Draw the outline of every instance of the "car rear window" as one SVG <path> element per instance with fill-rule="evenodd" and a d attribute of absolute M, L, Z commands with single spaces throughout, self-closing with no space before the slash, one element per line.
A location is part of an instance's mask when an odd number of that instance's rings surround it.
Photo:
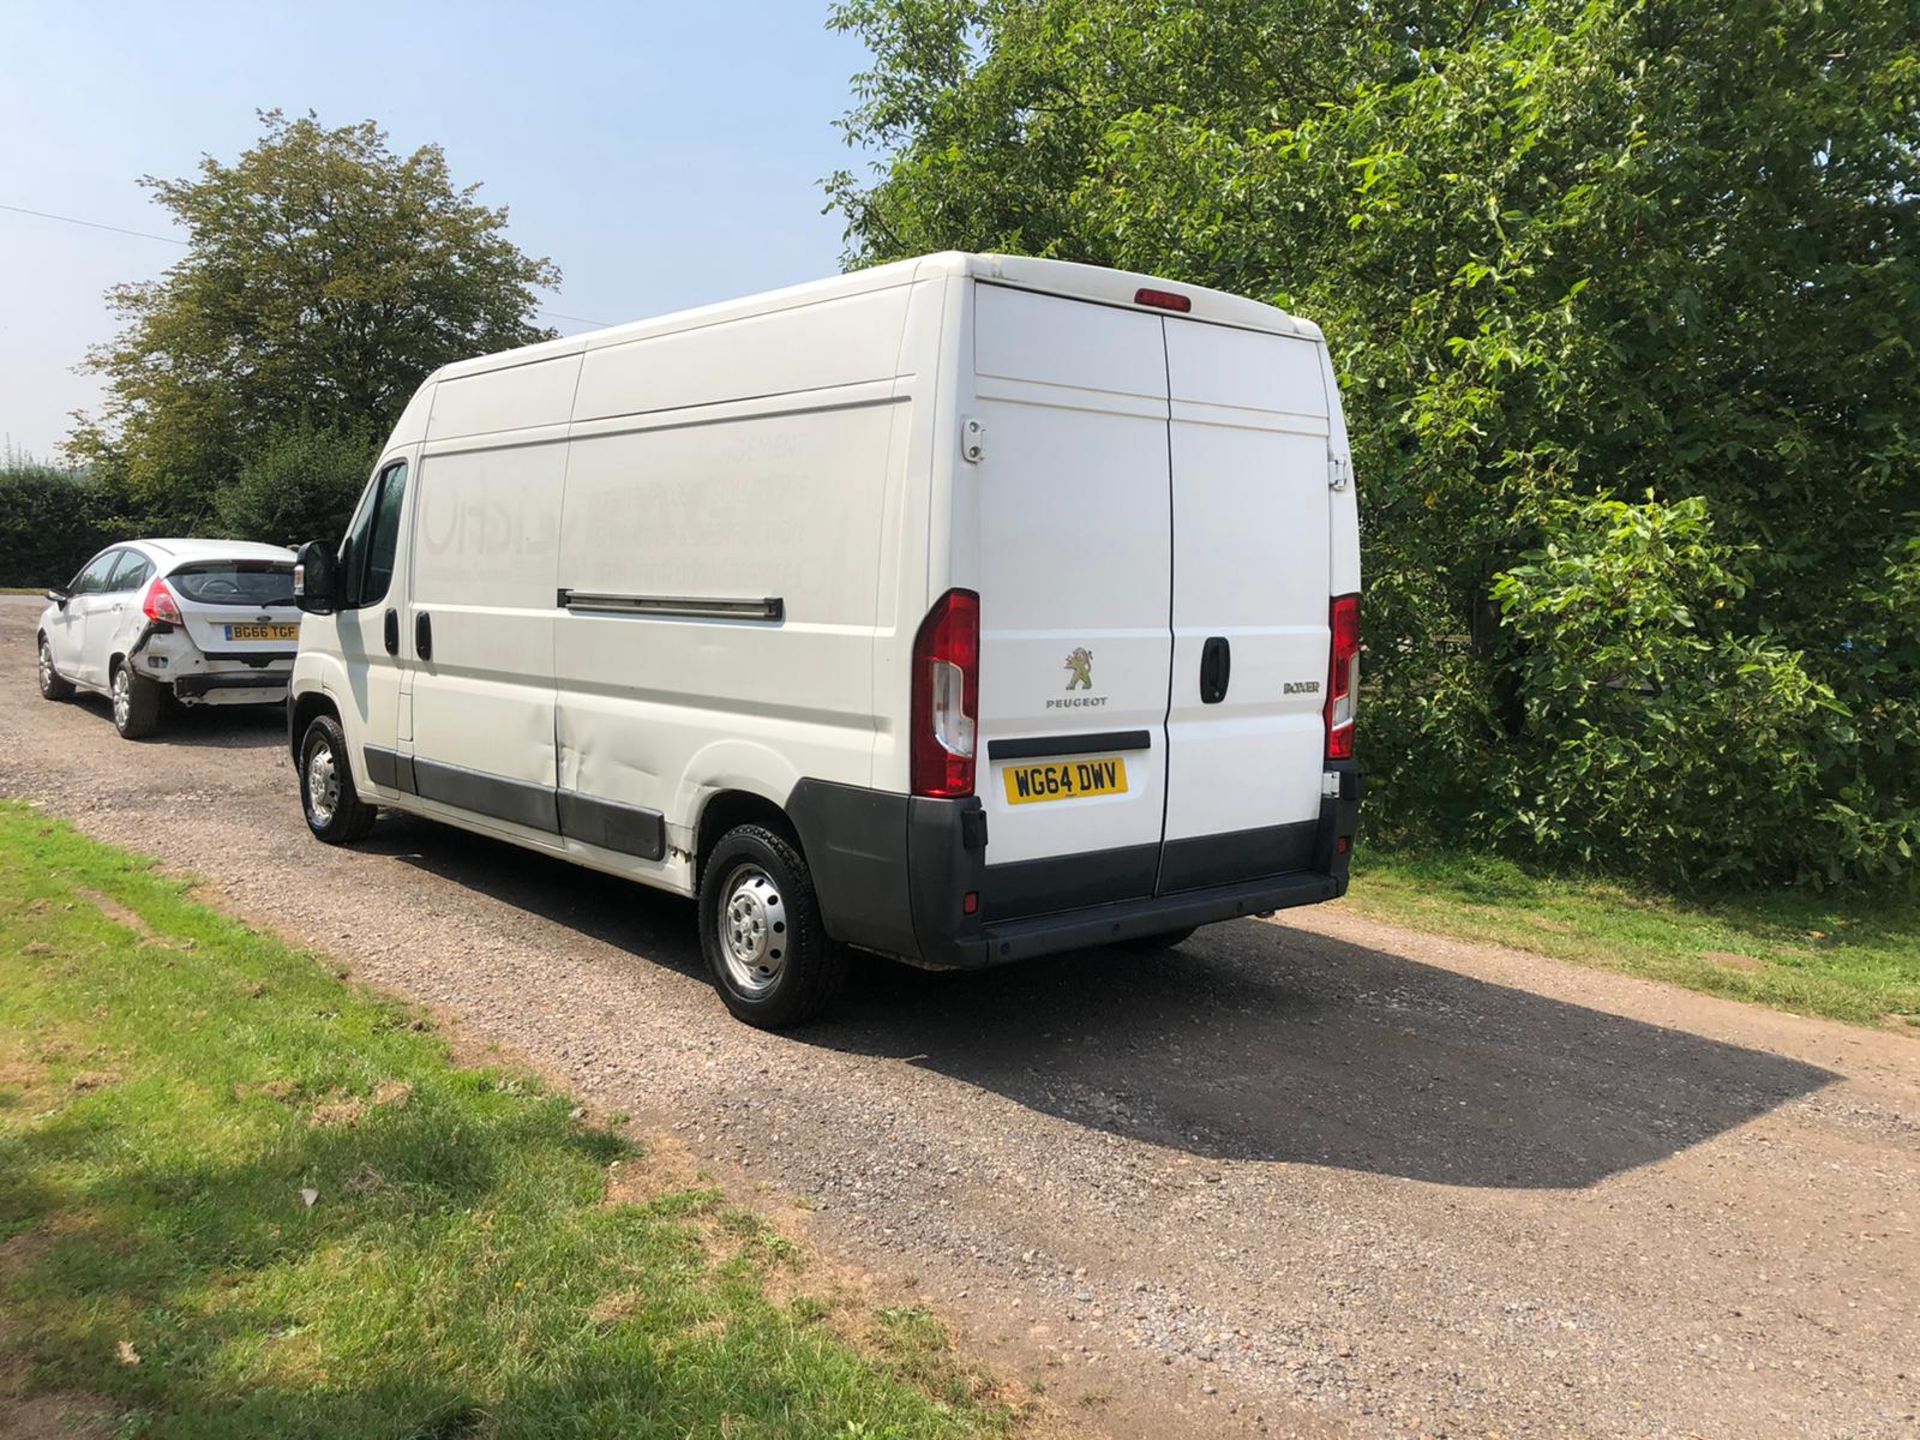
<path fill-rule="evenodd" d="M 251 607 L 293 604 L 292 562 L 238 560 L 197 563 L 174 570 L 167 580 L 182 598 L 195 603 L 217 605 L 226 604 Z"/>

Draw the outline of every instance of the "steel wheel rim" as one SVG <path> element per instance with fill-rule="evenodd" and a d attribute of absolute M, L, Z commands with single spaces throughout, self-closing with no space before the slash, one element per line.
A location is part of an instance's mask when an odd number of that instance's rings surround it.
<path fill-rule="evenodd" d="M 780 981 L 790 945 L 784 902 L 778 886 L 763 868 L 746 864 L 733 872 L 718 903 L 717 919 L 722 956 L 732 983 L 742 992 L 754 997 L 766 994 Z"/>
<path fill-rule="evenodd" d="M 317 828 L 325 828 L 331 823 L 339 802 L 341 786 L 336 763 L 330 744 L 321 743 L 310 753 L 307 764 L 308 806 L 310 820 Z"/>
<path fill-rule="evenodd" d="M 112 688 L 112 705 L 114 718 L 117 725 L 123 729 L 128 725 L 131 717 L 131 685 L 129 671 L 124 666 L 115 673 Z"/>
<path fill-rule="evenodd" d="M 39 662 L 41 686 L 44 692 L 51 690 L 56 677 L 49 647 L 43 640 L 39 647 Z"/>

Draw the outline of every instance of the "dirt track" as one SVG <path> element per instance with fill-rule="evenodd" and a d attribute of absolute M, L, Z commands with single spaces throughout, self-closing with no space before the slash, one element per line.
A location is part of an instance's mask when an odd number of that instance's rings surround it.
<path fill-rule="evenodd" d="M 33 688 L 33 602 L 0 599 L 0 794 L 33 797 L 97 834 L 210 877 L 209 898 L 342 958 L 367 979 L 433 1004 L 664 1133 L 770 1207 L 793 1201 L 819 1246 L 874 1273 L 881 1294 L 926 1295 L 987 1362 L 1034 1379 L 1087 1429 L 1129 1435 L 1906 1436 L 1920 1431 L 1920 1044 L 1908 1037 L 1798 1019 L 1499 949 L 1463 945 L 1365 922 L 1337 907 L 1215 927 L 1166 958 L 1097 953 L 968 977 L 862 963 L 834 1020 L 791 1037 L 768 1037 L 732 1023 L 702 979 L 688 904 L 424 822 L 388 817 L 359 852 L 328 851 L 304 834 L 278 715 L 189 715 L 154 743 L 120 742 L 99 700 L 49 706 Z"/>

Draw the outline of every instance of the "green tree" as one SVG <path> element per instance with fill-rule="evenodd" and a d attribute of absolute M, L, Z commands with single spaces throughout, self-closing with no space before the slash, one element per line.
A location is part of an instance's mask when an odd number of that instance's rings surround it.
<path fill-rule="evenodd" d="M 425 374 L 452 360 L 548 337 L 532 320 L 536 288 L 557 286 L 560 274 L 548 260 L 527 257 L 504 234 L 508 212 L 479 203 L 476 185 L 456 186 L 438 145 L 399 155 L 372 121 L 329 129 L 311 115 L 292 120 L 270 110 L 259 142 L 231 164 L 207 156 L 193 178 L 142 182 L 189 231 L 189 253 L 156 282 L 117 287 L 108 299 L 126 325 L 117 339 L 93 351 L 88 363 L 107 383 L 103 411 L 81 422 L 68 449 L 116 477 L 158 526 L 192 529 L 211 520 L 216 498 L 272 437 L 298 431 L 360 436 L 389 427 Z"/>
<path fill-rule="evenodd" d="M 848 138 L 884 154 L 877 175 L 831 177 L 854 265 L 947 246 L 1053 255 L 1154 272 L 1272 300 L 1321 322 L 1334 349 L 1355 441 L 1367 578 L 1367 752 L 1379 778 L 1374 823 L 1661 868 L 1769 875 L 1909 872 L 1920 831 L 1920 660 L 1911 605 L 1920 493 L 1920 0 L 1548 0 L 1383 5 L 1344 0 L 845 0 L 833 22 L 865 38 L 875 62 L 857 81 Z M 1515 789 L 1540 794 L 1561 743 L 1596 725 L 1633 744 L 1645 707 L 1541 704 L 1543 632 L 1500 579 L 1593 526 L 1587 503 L 1631 493 L 1665 508 L 1692 501 L 1745 578 L 1714 615 L 1710 649 L 1754 647 L 1835 699 L 1812 781 L 1795 789 L 1798 825 L 1714 826 L 1658 856 L 1583 843 L 1593 808 L 1555 811 L 1568 834 L 1510 825 Z M 1719 766 L 1721 804 L 1769 806 L 1749 757 L 1685 727 L 1648 764 Z M 1757 714 L 1747 739 L 1762 760 L 1794 768 L 1803 752 Z M 1697 577 L 1676 570 L 1657 585 L 1686 593 Z"/>
<path fill-rule="evenodd" d="M 230 537 L 293 545 L 318 537 L 336 537 L 343 533 L 385 436 L 363 426 L 335 430 L 303 425 L 270 434 L 243 462 L 236 480 L 221 488 L 215 498 L 215 529 Z"/>

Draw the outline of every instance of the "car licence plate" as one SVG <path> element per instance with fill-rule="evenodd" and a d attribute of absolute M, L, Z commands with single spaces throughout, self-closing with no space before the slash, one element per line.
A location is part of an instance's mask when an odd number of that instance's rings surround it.
<path fill-rule="evenodd" d="M 274 641 L 297 642 L 299 635 L 299 625 L 292 623 L 266 624 L 231 624 L 224 626 L 228 642 Z"/>
<path fill-rule="evenodd" d="M 1008 765 L 1003 772 L 1007 801 L 1013 805 L 1125 793 L 1128 787 L 1125 761 L 1119 757 L 1101 757 L 1088 759 L 1027 765 Z"/>

